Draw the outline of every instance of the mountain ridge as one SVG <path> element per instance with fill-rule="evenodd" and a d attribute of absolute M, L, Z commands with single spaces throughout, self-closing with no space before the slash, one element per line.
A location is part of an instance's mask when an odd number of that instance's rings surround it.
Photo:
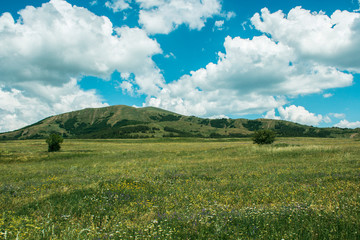
<path fill-rule="evenodd" d="M 211 137 L 215 138 L 236 137 L 248 137 L 252 135 L 254 131 L 261 129 L 271 129 L 275 131 L 278 136 L 289 137 L 333 137 L 360 138 L 360 129 L 320 128 L 304 125 L 282 120 L 262 119 L 251 120 L 242 118 L 236 119 L 213 119 L 201 118 L 193 116 L 186 116 L 162 109 L 153 107 L 149 107 L 137 108 L 124 105 L 114 105 L 100 108 L 88 108 L 48 117 L 38 122 L 11 132 L 0 133 L 0 140 L 25 139 L 38 139 L 45 138 L 51 133 L 57 132 L 66 138 L 130 138 L 185 137 Z"/>

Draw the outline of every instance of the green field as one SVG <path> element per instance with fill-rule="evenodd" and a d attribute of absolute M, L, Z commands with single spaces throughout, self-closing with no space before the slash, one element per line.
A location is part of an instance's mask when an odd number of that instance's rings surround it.
<path fill-rule="evenodd" d="M 360 239 L 360 140 L 343 139 L 285 138 L 277 140 L 272 146 L 256 146 L 248 139 L 233 140 L 199 139 L 95 140 L 65 140 L 60 152 L 48 153 L 45 140 L 4 141 L 0 143 L 0 239 L 284 239 Z"/>

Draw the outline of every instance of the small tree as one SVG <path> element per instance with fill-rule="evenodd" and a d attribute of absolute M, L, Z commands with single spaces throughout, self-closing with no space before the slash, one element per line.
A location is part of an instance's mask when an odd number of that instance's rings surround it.
<path fill-rule="evenodd" d="M 59 151 L 61 147 L 60 145 L 63 141 L 63 139 L 60 135 L 53 133 L 46 139 L 46 143 L 48 144 L 48 152 L 50 152 Z"/>
<path fill-rule="evenodd" d="M 271 130 L 266 129 L 264 130 L 259 130 L 254 133 L 254 135 L 252 139 L 254 143 L 255 144 L 259 144 L 261 145 L 266 144 L 272 144 L 275 140 L 275 132 Z"/>

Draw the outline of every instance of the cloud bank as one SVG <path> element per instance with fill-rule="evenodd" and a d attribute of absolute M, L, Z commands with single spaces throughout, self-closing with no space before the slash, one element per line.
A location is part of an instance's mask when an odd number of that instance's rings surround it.
<path fill-rule="evenodd" d="M 309 113 L 305 108 L 292 106 L 285 108 L 281 107 L 287 103 L 287 99 L 309 94 L 320 93 L 328 89 L 347 87 L 353 84 L 353 74 L 360 71 L 359 59 L 360 43 L 360 14 L 346 11 L 336 11 L 329 17 L 322 12 L 316 13 L 296 7 L 286 15 L 280 11 L 271 13 L 265 8 L 251 18 L 252 26 L 264 34 L 248 40 L 240 37 L 226 37 L 224 44 L 225 52 L 218 52 L 218 61 L 182 77 L 178 80 L 166 85 L 159 93 L 148 98 L 146 104 L 171 110 L 189 115 L 209 116 L 223 114 L 239 115 L 260 113 L 274 109 L 282 109 L 282 114 L 278 117 L 305 124 L 317 125 L 322 121 L 329 122 L 329 118 Z"/>
<path fill-rule="evenodd" d="M 268 111 L 264 117 L 264 118 L 273 119 L 280 119 L 295 122 L 302 124 L 309 125 L 313 125 L 317 126 L 318 125 L 322 122 L 331 122 L 330 118 L 327 116 L 324 117 L 320 114 L 317 115 L 308 111 L 304 107 L 300 106 L 290 105 L 292 106 L 284 107 L 280 107 L 277 109 L 279 113 L 279 116 L 276 116 L 275 109 Z"/>
<path fill-rule="evenodd" d="M 131 8 L 130 3 L 134 3 L 138 4 L 140 9 L 139 14 L 139 23 L 145 31 L 151 34 L 167 34 L 178 28 L 179 26 L 184 24 L 192 30 L 199 30 L 203 28 L 207 19 L 217 15 L 221 15 L 221 0 L 132 0 L 114 0 L 105 2 L 106 7 L 111 8 L 115 13 L 127 9 Z M 228 19 L 232 17 L 231 12 L 229 17 L 224 13 Z"/>
<path fill-rule="evenodd" d="M 350 122 L 344 119 L 345 120 L 341 120 L 338 124 L 333 125 L 336 127 L 343 128 L 352 128 L 352 129 L 356 128 L 360 128 L 360 121 L 352 122 Z"/>
<path fill-rule="evenodd" d="M 149 38 L 144 30 L 130 27 L 114 28 L 108 17 L 99 17 L 84 8 L 73 6 L 63 0 L 52 0 L 38 8 L 29 6 L 19 12 L 20 18 L 15 21 L 10 13 L 4 13 L 0 18 L 0 98 L 5 100 L 0 103 L 0 119 L 13 119 L 14 124 L 7 124 L 5 120 L 0 123 L 0 131 L 8 131 L 34 122 L 52 114 L 89 107 L 96 107 L 105 106 L 100 96 L 94 91 L 84 91 L 79 88 L 75 79 L 79 80 L 84 76 L 94 76 L 106 79 L 116 70 L 122 73 L 133 73 L 141 93 L 156 94 L 164 83 L 163 78 L 151 57 L 156 54 L 162 53 L 160 46 L 155 40 Z M 38 108 L 40 110 L 30 111 L 26 110 Z M 14 102 L 10 99 L 19 99 Z"/>
<path fill-rule="evenodd" d="M 260 14 L 258 13 L 253 16 L 251 20 L 256 29 L 271 36 L 274 41 L 279 41 L 293 48 L 301 59 L 315 61 L 321 64 L 330 65 L 345 70 L 360 72 L 360 14 L 355 12 L 342 11 L 338 10 L 334 12 L 330 17 L 321 12 L 311 12 L 300 7 L 295 7 L 286 16 L 281 10 L 271 14 L 267 8 L 262 9 Z"/>

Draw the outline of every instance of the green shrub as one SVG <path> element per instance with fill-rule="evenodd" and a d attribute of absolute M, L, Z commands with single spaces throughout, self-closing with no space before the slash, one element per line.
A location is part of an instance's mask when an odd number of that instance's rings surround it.
<path fill-rule="evenodd" d="M 254 144 L 272 144 L 275 140 L 275 132 L 271 130 L 266 129 L 264 130 L 259 130 L 255 132 L 252 141 L 253 139 Z"/>
<path fill-rule="evenodd" d="M 60 135 L 52 133 L 46 140 L 47 145 L 48 143 L 48 152 L 50 152 L 59 151 L 61 147 L 60 145 L 63 141 L 63 139 Z"/>

